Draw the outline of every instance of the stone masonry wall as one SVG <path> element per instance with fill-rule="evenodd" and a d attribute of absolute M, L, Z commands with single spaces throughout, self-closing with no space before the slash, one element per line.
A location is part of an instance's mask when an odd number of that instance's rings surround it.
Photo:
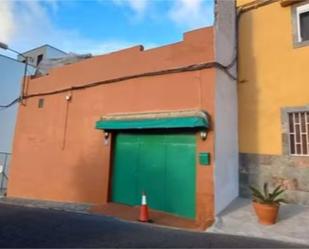
<path fill-rule="evenodd" d="M 283 185 L 286 190 L 285 197 L 288 202 L 300 204 L 309 205 L 309 157 L 298 157 L 286 155 L 266 155 L 256 154 L 240 153 L 239 161 L 240 165 L 240 195 L 243 197 L 251 197 L 249 186 L 252 185 L 260 188 L 265 182 L 269 183 L 272 188 L 280 184 Z"/>

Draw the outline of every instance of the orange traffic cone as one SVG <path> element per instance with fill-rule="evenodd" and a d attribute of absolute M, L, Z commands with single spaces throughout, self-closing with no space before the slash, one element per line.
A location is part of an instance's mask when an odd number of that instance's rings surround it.
<path fill-rule="evenodd" d="M 142 196 L 140 212 L 140 215 L 138 221 L 143 222 L 151 222 L 153 221 L 149 219 L 149 214 L 146 195 L 143 191 Z"/>

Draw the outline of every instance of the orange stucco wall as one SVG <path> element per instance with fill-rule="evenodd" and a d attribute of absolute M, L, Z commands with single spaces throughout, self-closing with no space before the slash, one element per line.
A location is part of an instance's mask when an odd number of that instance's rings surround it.
<path fill-rule="evenodd" d="M 19 110 L 13 149 L 13 157 L 10 172 L 10 179 L 8 189 L 8 195 L 12 197 L 18 197 L 62 201 L 102 204 L 108 202 L 108 195 L 111 143 L 104 145 L 103 132 L 95 129 L 95 123 L 102 115 L 118 113 L 128 113 L 162 111 L 172 111 L 194 109 L 202 109 L 208 112 L 212 120 L 212 127 L 215 120 L 214 113 L 214 101 L 215 69 L 205 69 L 198 71 L 172 74 L 134 79 L 102 85 L 87 89 L 52 95 L 44 96 L 44 108 L 38 108 L 38 97 L 26 99 L 26 106 L 20 105 Z M 28 94 L 50 91 L 70 86 L 90 83 L 135 74 L 154 71 L 210 61 L 214 61 L 213 36 L 213 28 L 205 28 L 186 33 L 182 42 L 158 48 L 142 51 L 140 47 L 135 47 L 54 69 L 46 76 L 29 80 L 27 90 Z M 214 214 L 213 173 L 213 162 L 208 168 L 196 164 L 197 170 L 196 182 L 197 186 L 197 221 L 202 222 L 211 220 Z M 214 134 L 211 130 L 206 141 L 202 141 L 197 132 L 197 156 L 199 151 L 209 151 L 213 156 L 214 148 Z M 72 99 L 69 103 L 64 97 L 72 93 Z"/>

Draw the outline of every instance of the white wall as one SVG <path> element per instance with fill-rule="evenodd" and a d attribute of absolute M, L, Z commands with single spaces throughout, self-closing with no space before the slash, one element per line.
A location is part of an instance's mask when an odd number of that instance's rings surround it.
<path fill-rule="evenodd" d="M 48 46 L 47 48 L 47 52 L 46 56 L 48 56 L 45 58 L 60 58 L 65 56 L 66 54 L 66 53 L 55 48 L 51 47 Z"/>
<path fill-rule="evenodd" d="M 217 214 L 223 210 L 230 202 L 238 196 L 239 186 L 238 167 L 238 144 L 237 89 L 237 82 L 231 79 L 221 70 L 217 70 L 216 81 L 215 112 L 215 185 L 215 213 Z M 231 62 L 235 55 L 235 17 L 236 13 L 234 1 L 219 1 L 216 2 L 215 34 L 216 54 L 216 60 L 222 64 L 227 65 Z M 232 74 L 236 76 L 236 64 L 231 70 Z"/>
<path fill-rule="evenodd" d="M 5 105 L 12 101 L 20 95 L 20 90 L 21 82 L 24 71 L 24 64 L 10 58 L 0 55 L 0 105 Z M 0 152 L 11 152 L 11 148 L 15 126 L 17 110 L 18 105 L 15 105 L 10 108 L 3 110 L 2 111 L 0 107 Z"/>
<path fill-rule="evenodd" d="M 42 54 L 44 59 L 45 57 L 46 59 L 47 50 L 47 46 L 43 46 L 36 48 L 29 51 L 23 53 L 24 56 L 28 57 L 28 64 L 35 66 L 37 66 L 37 57 Z M 18 60 L 23 61 L 24 59 L 23 57 L 19 56 L 18 55 Z"/>

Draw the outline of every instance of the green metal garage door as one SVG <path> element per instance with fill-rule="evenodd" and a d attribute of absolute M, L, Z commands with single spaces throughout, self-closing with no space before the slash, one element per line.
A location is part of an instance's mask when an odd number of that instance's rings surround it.
<path fill-rule="evenodd" d="M 129 205 L 140 205 L 142 191 L 146 191 L 148 202 L 150 208 L 163 211 L 190 218 L 195 218 L 195 136 L 192 134 L 146 134 L 134 133 L 128 134 L 124 133 L 120 133 L 116 136 L 112 185 L 112 201 Z"/>

